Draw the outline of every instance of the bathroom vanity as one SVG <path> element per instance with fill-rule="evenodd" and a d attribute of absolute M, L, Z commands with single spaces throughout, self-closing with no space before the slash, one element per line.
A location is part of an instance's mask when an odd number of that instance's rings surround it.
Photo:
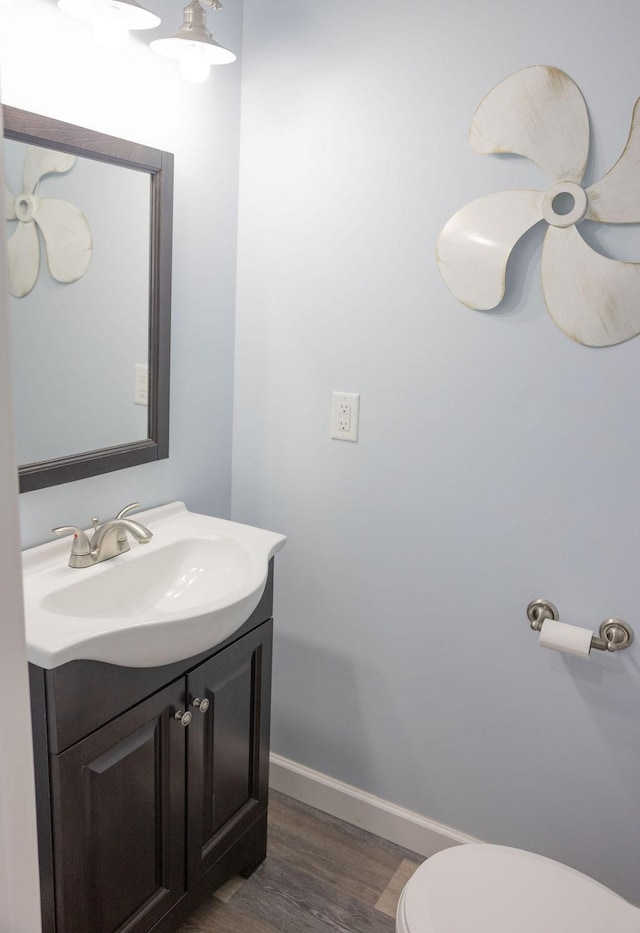
<path fill-rule="evenodd" d="M 233 875 L 251 873 L 265 858 L 266 846 L 272 638 L 273 554 L 285 545 L 284 535 L 189 512 L 181 502 L 138 513 L 135 521 L 120 516 L 95 528 L 92 540 L 79 528 L 71 539 L 47 543 L 22 554 L 35 761 L 43 933 L 172 933 L 195 907 Z M 140 543 L 101 562 L 105 544 L 129 548 L 124 533 L 134 530 Z"/>
<path fill-rule="evenodd" d="M 152 668 L 131 668 L 78 659 L 49 671 L 30 664 L 36 775 L 44 933 L 137 933 L 175 931 L 188 913 L 233 874 L 249 874 L 265 859 L 267 807 L 271 669 L 273 564 L 271 560 L 267 585 L 258 605 L 246 623 L 221 645 L 181 662 Z"/>

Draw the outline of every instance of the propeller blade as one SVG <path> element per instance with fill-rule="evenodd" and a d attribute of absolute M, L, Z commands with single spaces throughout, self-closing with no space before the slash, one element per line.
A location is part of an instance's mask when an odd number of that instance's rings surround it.
<path fill-rule="evenodd" d="M 35 218 L 42 232 L 45 241 L 48 265 L 52 276 L 59 282 L 68 283 L 76 281 L 86 272 L 92 256 L 92 237 L 88 222 L 80 210 L 69 202 L 57 199 L 47 198 L 41 199 L 39 209 Z"/>
<path fill-rule="evenodd" d="M 47 174 L 68 172 L 76 162 L 76 157 L 66 153 L 35 146 L 27 146 L 23 174 L 23 191 L 30 194 L 35 193 L 40 179 Z"/>
<path fill-rule="evenodd" d="M 5 220 L 16 220 L 15 203 L 15 197 L 5 184 Z"/>
<path fill-rule="evenodd" d="M 608 223 L 634 223 L 640 221 L 640 98 L 634 107 L 629 135 L 625 148 L 617 162 L 604 177 L 587 189 L 589 204 L 586 215 L 587 219 Z"/>
<path fill-rule="evenodd" d="M 456 213 L 443 228 L 438 241 L 436 257 L 441 274 L 448 288 L 459 301 L 476 310 L 488 310 L 496 307 L 504 297 L 506 268 L 510 253 L 517 242 L 524 233 L 542 219 L 541 206 L 544 193 L 532 190 L 514 190 L 494 193 L 471 202 Z"/>
<path fill-rule="evenodd" d="M 8 268 L 9 288 L 12 295 L 17 298 L 24 297 L 32 290 L 37 280 L 40 261 L 40 251 L 36 224 L 32 221 L 27 223 L 20 222 L 12 235 L 7 242 Z"/>
<path fill-rule="evenodd" d="M 585 171 L 589 148 L 589 124 L 586 104 L 579 89 L 568 75 L 556 68 L 545 66 L 529 66 L 507 77 L 488 93 L 475 112 L 471 125 L 469 137 L 471 146 L 480 153 L 514 153 L 526 157 L 538 165 L 552 181 L 567 181 L 580 182 Z"/>
<path fill-rule="evenodd" d="M 563 332 L 580 344 L 595 347 L 616 345 L 640 334 L 640 263 L 624 262 L 606 257 L 592 249 L 584 240 L 574 225 L 565 228 L 550 227 L 545 237 L 542 258 L 542 281 L 545 300 L 551 318 Z"/>

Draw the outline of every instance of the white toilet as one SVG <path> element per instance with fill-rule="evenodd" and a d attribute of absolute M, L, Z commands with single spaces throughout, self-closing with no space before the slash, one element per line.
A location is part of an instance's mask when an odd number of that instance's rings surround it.
<path fill-rule="evenodd" d="M 640 910 L 607 888 L 587 876 L 556 861 L 518 849 L 486 844 L 466 844 L 447 849 L 431 857 L 419 867 L 404 888 L 399 901 L 396 919 L 396 933 L 640 933 Z"/>

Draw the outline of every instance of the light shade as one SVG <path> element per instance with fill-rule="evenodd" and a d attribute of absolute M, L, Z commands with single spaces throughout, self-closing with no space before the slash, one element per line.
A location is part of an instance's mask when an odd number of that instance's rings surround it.
<path fill-rule="evenodd" d="M 140 30 L 154 28 L 160 24 L 161 20 L 156 14 L 144 8 L 134 0 L 58 0 L 58 7 L 64 12 L 86 22 L 94 22 L 100 16 L 109 11 L 117 13 L 127 30 Z"/>
<path fill-rule="evenodd" d="M 235 54 L 222 46 L 214 40 L 206 25 L 206 13 L 200 4 L 199 0 L 192 0 L 184 10 L 184 17 L 183 22 L 177 34 L 170 38 L 153 40 L 150 45 L 153 50 L 170 58 L 182 61 L 185 55 L 190 56 L 194 55 L 210 64 L 225 64 L 233 62 L 236 58 Z"/>

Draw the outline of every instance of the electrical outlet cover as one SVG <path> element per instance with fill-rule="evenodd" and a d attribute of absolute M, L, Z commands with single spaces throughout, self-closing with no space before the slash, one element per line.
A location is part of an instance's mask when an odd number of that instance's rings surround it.
<path fill-rule="evenodd" d="M 330 438 L 357 442 L 359 425 L 359 394 L 339 392 L 332 392 L 331 424 Z"/>

